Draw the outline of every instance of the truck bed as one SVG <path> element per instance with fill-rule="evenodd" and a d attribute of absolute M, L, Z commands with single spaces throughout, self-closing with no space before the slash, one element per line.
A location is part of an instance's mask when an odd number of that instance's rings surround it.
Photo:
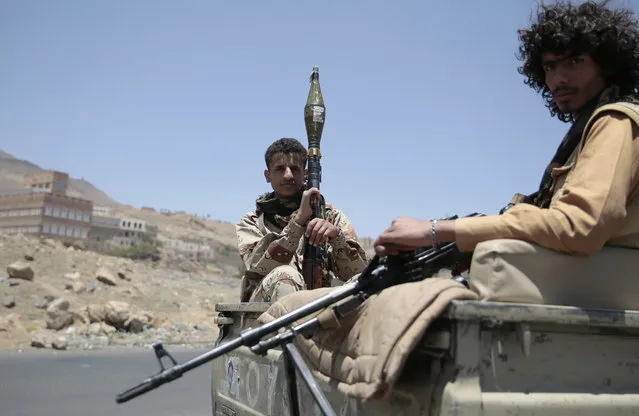
<path fill-rule="evenodd" d="M 319 382 L 337 415 L 534 415 L 639 415 L 639 311 L 592 309 L 562 306 L 474 301 L 454 301 L 429 328 L 421 343 L 413 352 L 396 387 L 388 397 L 364 403 L 343 394 L 333 387 Z M 287 383 L 292 376 L 280 348 L 272 350 L 264 357 L 253 354 L 248 348 L 242 347 L 215 360 L 212 364 L 212 395 L 214 415 L 268 415 L 321 414 L 303 382 L 296 376 L 297 392 L 302 411 L 295 413 L 289 405 L 292 397 Z M 257 326 L 256 318 L 268 308 L 269 303 L 224 303 L 216 305 L 220 335 L 218 343 L 227 341 L 245 328 Z"/>

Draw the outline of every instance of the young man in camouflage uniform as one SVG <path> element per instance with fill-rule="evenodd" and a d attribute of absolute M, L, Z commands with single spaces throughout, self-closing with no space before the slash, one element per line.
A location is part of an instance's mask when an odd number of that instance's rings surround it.
<path fill-rule="evenodd" d="M 431 246 L 435 242 L 455 242 L 461 251 L 471 252 L 479 242 L 496 239 L 519 239 L 559 252 L 584 256 L 596 254 L 604 245 L 639 249 L 639 23 L 630 9 L 610 9 L 605 3 L 585 2 L 577 6 L 563 1 L 553 5 L 541 5 L 535 23 L 529 28 L 520 30 L 521 73 L 527 77 L 526 84 L 541 92 L 551 115 L 572 124 L 551 162 L 546 169 L 538 190 L 529 196 L 517 195 L 512 206 L 501 215 L 463 218 L 452 221 L 428 221 L 407 217 L 398 217 L 375 241 L 375 252 L 380 255 L 394 254 L 400 249 Z"/>
<path fill-rule="evenodd" d="M 256 201 L 256 209 L 245 214 L 236 225 L 236 233 L 239 252 L 246 269 L 242 281 L 241 302 L 272 302 L 287 294 L 306 288 L 302 274 L 302 259 L 304 248 L 304 235 L 308 236 L 311 244 L 325 246 L 327 271 L 344 282 L 362 271 L 367 261 L 365 253 L 348 218 L 331 204 L 326 204 L 326 220 L 318 218 L 310 220 L 312 215 L 311 200 L 315 197 L 320 198 L 319 189 L 302 190 L 306 171 L 307 149 L 298 141 L 291 138 L 282 138 L 270 145 L 265 154 L 266 169 L 264 175 L 267 183 L 271 184 L 273 191 L 260 196 Z"/>

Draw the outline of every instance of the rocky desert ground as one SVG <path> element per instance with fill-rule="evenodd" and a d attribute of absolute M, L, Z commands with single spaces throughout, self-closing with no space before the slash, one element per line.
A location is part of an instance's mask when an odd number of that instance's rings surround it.
<path fill-rule="evenodd" d="M 238 253 L 232 245 L 218 241 L 224 234 L 221 229 L 217 240 L 207 239 L 201 230 L 199 236 L 215 246 L 221 255 L 206 263 L 165 255 L 161 260 L 135 260 L 89 251 L 63 241 L 29 235 L 15 234 L 0 234 L 0 350 L 19 350 L 27 348 L 82 349 L 86 350 L 110 347 L 147 346 L 158 340 L 165 343 L 197 347 L 212 343 L 217 336 L 215 303 L 237 301 L 240 281 L 237 266 Z M 182 233 L 198 236 L 198 230 L 189 230 L 190 221 L 185 220 L 183 226 L 165 224 L 164 232 L 174 236 Z M 367 251 L 373 254 L 369 239 L 362 239 Z"/>
<path fill-rule="evenodd" d="M 13 350 L 26 348 L 89 349 L 111 346 L 146 345 L 158 340 L 168 343 L 199 344 L 212 342 L 217 334 L 214 306 L 216 302 L 236 300 L 240 280 L 213 266 L 200 266 L 196 272 L 180 270 L 152 260 L 137 261 L 84 251 L 55 240 L 23 235 L 0 235 L 0 348 Z"/>

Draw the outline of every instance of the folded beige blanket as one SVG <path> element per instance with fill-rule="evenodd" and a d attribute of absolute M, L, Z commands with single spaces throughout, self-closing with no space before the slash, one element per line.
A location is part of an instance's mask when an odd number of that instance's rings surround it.
<path fill-rule="evenodd" d="M 332 385 L 344 394 L 366 401 L 386 396 L 395 384 L 411 351 L 421 339 L 430 324 L 452 301 L 457 299 L 476 300 L 478 295 L 448 277 L 436 277 L 419 281 L 393 286 L 369 298 L 358 308 L 332 328 L 324 329 L 309 341 L 301 336 L 296 337 L 296 344 L 315 376 Z M 275 302 L 257 320 L 262 323 L 266 323 L 330 292 L 333 288 L 323 288 L 314 290 L 297 292 L 286 296 Z M 318 315 L 321 311 L 295 323 L 299 324 Z"/>

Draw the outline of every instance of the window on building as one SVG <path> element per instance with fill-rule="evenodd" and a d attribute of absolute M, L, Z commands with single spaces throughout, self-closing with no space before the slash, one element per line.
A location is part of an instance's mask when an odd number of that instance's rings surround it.
<path fill-rule="evenodd" d="M 52 227 L 50 223 L 45 223 L 44 226 L 44 232 L 49 233 L 53 232 L 52 231 Z"/>
<path fill-rule="evenodd" d="M 59 209 L 55 207 L 54 207 L 52 211 L 53 212 L 53 216 L 55 217 L 59 217 L 60 213 Z"/>

